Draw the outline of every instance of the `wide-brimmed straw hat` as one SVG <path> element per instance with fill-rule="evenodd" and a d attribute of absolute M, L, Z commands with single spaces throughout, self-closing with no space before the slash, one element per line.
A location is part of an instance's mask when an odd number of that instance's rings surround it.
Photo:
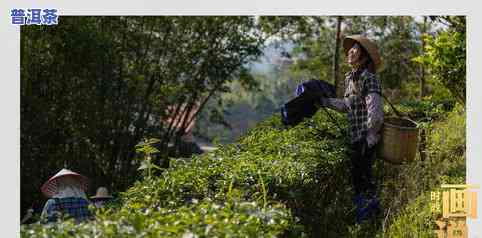
<path fill-rule="evenodd" d="M 112 197 L 109 193 L 107 188 L 103 187 L 99 187 L 96 192 L 96 195 L 91 197 L 91 199 L 101 199 L 112 198 Z"/>
<path fill-rule="evenodd" d="M 367 51 L 374 64 L 376 70 L 378 71 L 381 67 L 382 63 L 378 48 L 375 43 L 370 40 L 366 37 L 361 35 L 349 35 L 351 36 L 346 36 L 343 41 L 343 45 L 345 53 L 345 55 L 347 55 L 349 50 L 350 50 L 354 43 L 357 42 Z"/>
<path fill-rule="evenodd" d="M 44 195 L 48 197 L 52 197 L 57 193 L 58 185 L 58 180 L 63 177 L 70 176 L 78 180 L 82 190 L 86 191 L 88 187 L 88 178 L 82 175 L 67 169 L 63 169 L 53 176 L 47 181 L 42 185 L 41 190 Z"/>

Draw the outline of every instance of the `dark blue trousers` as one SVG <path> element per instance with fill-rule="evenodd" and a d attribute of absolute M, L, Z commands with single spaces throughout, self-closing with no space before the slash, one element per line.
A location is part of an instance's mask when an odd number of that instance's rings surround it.
<path fill-rule="evenodd" d="M 352 180 L 355 192 L 355 194 L 375 194 L 376 190 L 376 187 L 373 181 L 372 167 L 374 162 L 376 149 L 376 144 L 369 149 L 366 139 L 351 144 L 351 152 L 352 150 L 351 158 L 351 162 L 352 166 L 351 168 Z"/>

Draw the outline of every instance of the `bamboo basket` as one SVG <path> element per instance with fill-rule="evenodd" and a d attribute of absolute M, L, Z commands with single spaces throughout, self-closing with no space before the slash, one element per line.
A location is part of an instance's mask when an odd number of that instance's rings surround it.
<path fill-rule="evenodd" d="M 386 161 L 391 163 L 400 164 L 413 161 L 415 157 L 418 146 L 418 127 L 417 123 L 409 119 L 393 117 L 385 118 L 382 131 L 382 140 L 378 152 L 378 156 L 383 158 Z"/>

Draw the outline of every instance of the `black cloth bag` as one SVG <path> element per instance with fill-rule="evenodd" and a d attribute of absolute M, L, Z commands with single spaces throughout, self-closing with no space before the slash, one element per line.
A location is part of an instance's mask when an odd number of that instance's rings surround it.
<path fill-rule="evenodd" d="M 296 93 L 297 97 L 284 104 L 281 108 L 281 112 L 282 120 L 283 124 L 288 125 L 294 126 L 301 122 L 304 118 L 311 117 L 315 114 L 319 107 L 319 102 L 322 97 L 331 98 L 336 97 L 335 87 L 331 84 L 325 81 L 321 80 L 314 80 L 314 79 L 303 83 L 297 86 Z"/>

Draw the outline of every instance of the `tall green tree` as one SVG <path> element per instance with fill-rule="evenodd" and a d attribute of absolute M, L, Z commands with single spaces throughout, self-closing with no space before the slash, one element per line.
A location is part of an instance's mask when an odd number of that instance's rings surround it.
<path fill-rule="evenodd" d="M 466 21 L 464 16 L 448 16 L 444 17 L 432 17 L 432 21 L 440 22 L 447 27 L 439 31 L 437 35 L 425 35 L 424 39 L 425 43 L 424 52 L 420 57 L 415 58 L 415 62 L 419 63 L 430 71 L 434 79 L 448 89 L 453 97 L 460 103 L 465 104 L 466 98 Z"/>
<path fill-rule="evenodd" d="M 209 100 L 228 90 L 226 83 L 235 80 L 242 80 L 244 84 L 251 84 L 251 77 L 239 77 L 246 74 L 245 64 L 260 55 L 263 42 L 253 17 L 62 17 L 58 26 L 25 26 L 21 28 L 21 195 L 23 211 L 34 200 L 43 200 L 38 190 L 42 183 L 61 168 L 66 167 L 84 174 L 91 179 L 92 193 L 98 185 L 108 186 L 115 191 L 124 189 L 136 179 L 138 163 L 135 159 L 135 145 L 145 137 L 155 137 L 161 139 L 157 145 L 162 154 L 166 154 L 169 143 L 178 144 L 186 129 Z M 168 167 L 168 159 L 154 161 Z"/>

